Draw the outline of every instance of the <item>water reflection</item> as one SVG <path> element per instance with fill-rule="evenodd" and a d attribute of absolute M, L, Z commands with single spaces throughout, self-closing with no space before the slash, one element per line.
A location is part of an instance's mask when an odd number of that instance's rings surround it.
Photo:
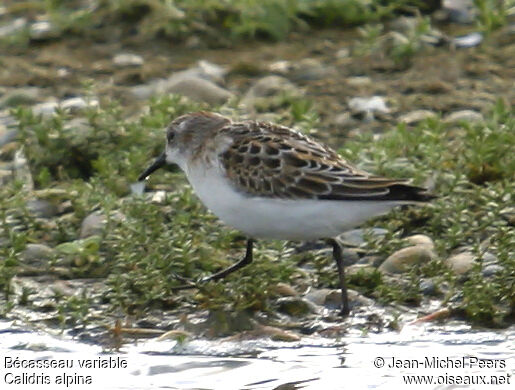
<path fill-rule="evenodd" d="M 307 338 L 295 343 L 249 340 L 234 342 L 195 340 L 183 343 L 151 340 L 124 346 L 119 353 L 110 356 L 98 346 L 80 343 L 72 339 L 25 331 L 5 322 L 0 324 L 0 354 L 2 358 L 2 388 L 22 388 L 5 382 L 18 373 L 31 370 L 4 366 L 15 359 L 74 359 L 74 369 L 65 373 L 71 380 L 78 381 L 89 376 L 95 387 L 118 389 L 234 389 L 251 390 L 330 389 L 368 389 L 414 387 L 405 383 L 409 374 L 422 375 L 435 381 L 430 385 L 417 385 L 416 388 L 444 389 L 467 388 L 488 388 L 503 389 L 513 388 L 515 369 L 515 327 L 502 331 L 475 331 L 464 325 L 427 326 L 405 326 L 400 333 L 388 332 L 363 336 L 359 331 L 339 340 L 316 338 Z M 127 361 L 127 368 L 102 368 L 88 369 L 79 367 L 80 359 L 107 359 L 111 356 L 120 356 Z M 506 382 L 493 387 L 480 383 L 493 379 Z M 52 379 L 64 373 L 49 369 L 44 371 Z M 495 367 L 479 366 L 478 362 L 497 362 Z M 424 367 L 428 362 L 439 367 Z M 13 372 L 10 378 L 5 378 L 7 372 Z M 41 388 L 29 384 L 27 388 Z"/>

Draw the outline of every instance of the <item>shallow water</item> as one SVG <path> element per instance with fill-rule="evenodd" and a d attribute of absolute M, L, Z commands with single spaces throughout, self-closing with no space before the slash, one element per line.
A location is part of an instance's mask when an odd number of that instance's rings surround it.
<path fill-rule="evenodd" d="M 296 343 L 250 340 L 234 342 L 195 340 L 181 344 L 174 341 L 147 341 L 124 345 L 117 353 L 107 353 L 98 346 L 80 343 L 70 338 L 53 336 L 18 329 L 6 322 L 0 322 L 1 388 L 98 388 L 121 389 L 301 389 L 384 389 L 408 387 L 435 389 L 475 388 L 482 389 L 502 389 L 515 388 L 515 327 L 501 331 L 475 331 L 464 325 L 406 325 L 401 331 L 366 335 L 355 332 L 340 340 L 307 337 Z M 16 357 L 25 360 L 25 365 L 32 359 L 58 359 L 72 365 L 67 368 L 16 368 Z M 425 376 L 425 380 L 433 380 L 433 385 L 407 385 L 409 375 Z M 32 385 L 27 376 L 32 374 L 33 379 L 39 375 L 39 385 Z M 81 362 L 98 365 L 94 368 L 79 367 Z M 501 385 L 483 384 L 496 379 Z M 457 381 L 470 384 L 456 386 Z M 24 384 L 13 384 L 18 380 Z M 52 383 L 44 387 L 45 381 Z M 59 384 L 62 378 L 65 384 Z"/>

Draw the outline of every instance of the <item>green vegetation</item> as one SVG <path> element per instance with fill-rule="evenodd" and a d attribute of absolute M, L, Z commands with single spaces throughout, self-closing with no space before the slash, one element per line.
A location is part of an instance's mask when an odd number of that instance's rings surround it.
<path fill-rule="evenodd" d="M 498 1 L 494 0 L 474 0 L 474 4 L 478 10 L 478 14 L 477 23 L 482 30 L 486 33 L 489 33 L 506 25 L 508 21 L 509 10 L 515 8 L 515 1 L 513 0 Z"/>
<path fill-rule="evenodd" d="M 135 36 L 144 39 L 162 38 L 183 41 L 196 36 L 211 46 L 226 46 L 243 39 L 266 39 L 276 41 L 285 40 L 291 32 L 330 27 L 346 28 L 369 23 L 376 24 L 392 18 L 400 12 L 418 15 L 422 12 L 435 11 L 438 1 L 398 0 L 394 1 L 374 0 L 367 1 L 359 0 L 174 0 L 103 0 L 96 2 L 94 7 L 86 7 L 79 1 L 48 0 L 16 1 L 7 1 L 6 9 L 9 14 L 33 18 L 37 16 L 52 23 L 52 36 L 76 36 L 102 40 L 113 34 L 105 32 L 113 28 L 127 36 Z M 422 18 L 417 27 L 404 38 L 383 36 L 377 38 L 388 41 L 387 54 L 398 63 L 404 66 L 421 47 L 421 36 L 428 32 L 429 24 L 427 18 Z M 513 1 L 475 0 L 475 5 L 478 9 L 477 24 L 486 34 L 507 25 L 510 10 L 514 5 Z M 12 46 L 24 46 L 30 41 L 28 26 L 15 34 L 5 36 L 2 41 Z M 371 31 L 365 28 L 365 34 Z"/>
<path fill-rule="evenodd" d="M 377 173 L 389 176 L 410 177 L 420 183 L 432 176 L 435 180 L 435 193 L 440 194 L 440 198 L 432 202 L 432 208 L 413 209 L 410 213 L 395 211 L 389 214 L 387 227 L 391 232 L 382 238 L 369 241 L 370 248 L 385 256 L 406 245 L 397 237 L 404 228 L 404 234 L 414 231 L 421 232 L 435 239 L 436 250 L 440 259 L 446 259 L 454 249 L 465 246 L 472 248 L 478 263 L 463 286 L 463 300 L 460 307 L 471 321 L 483 324 L 498 325 L 514 311 L 515 285 L 515 233 L 510 208 L 514 201 L 515 187 L 513 180 L 515 172 L 515 158 L 511 150 L 515 140 L 515 121 L 510 109 L 499 101 L 492 111 L 487 121 L 481 124 L 463 124 L 452 129 L 437 119 L 424 122 L 415 129 L 408 130 L 404 125 L 400 125 L 378 141 L 374 141 L 374 147 L 362 147 L 373 143 L 370 137 L 365 136 L 357 142 L 348 143 L 342 153 L 352 160 L 360 161 Z M 458 283 L 441 261 L 437 259 L 419 270 L 419 276 L 432 277 L 438 274 L 440 279 L 453 283 Z M 492 278 L 483 278 L 480 263 L 486 251 L 494 253 L 504 270 Z"/>
<path fill-rule="evenodd" d="M 113 310 L 142 315 L 152 307 L 167 308 L 179 307 L 185 302 L 214 311 L 229 307 L 233 310 L 268 310 L 277 283 L 305 276 L 298 274 L 296 262 L 316 264 L 319 285 L 337 287 L 330 256 L 315 254 L 291 255 L 285 242 L 267 243 L 257 250 L 255 263 L 223 281 L 212 283 L 192 294 L 179 294 L 172 289 L 183 282 L 173 275 L 196 279 L 226 266 L 242 255 L 244 242 L 238 233 L 224 227 L 204 209 L 188 187 L 181 173 L 165 172 L 152 176 L 150 187 L 162 183 L 166 185 L 167 194 L 163 201 L 151 202 L 146 196 L 130 195 L 130 185 L 150 159 L 162 146 L 162 128 L 170 118 L 200 107 L 175 95 L 152 101 L 149 110 L 136 121 L 121 120 L 119 107 L 113 104 L 102 109 L 88 109 L 86 117 L 90 129 L 83 138 L 74 136 L 74 129 L 67 126 L 74 120 L 62 112 L 47 120 L 41 120 L 25 109 L 17 110 L 24 147 L 39 194 L 48 190 L 61 202 L 71 202 L 72 213 L 55 219 L 55 226 L 49 226 L 32 217 L 24 205 L 31 194 L 22 190 L 22 183 L 16 182 L 1 188 L 3 226 L 17 226 L 13 229 L 4 229 L 2 237 L 12 243 L 1 248 L 5 260 L 0 265 L 0 286 L 7 302 L 11 302 L 10 280 L 16 273 L 19 256 L 27 242 L 39 242 L 43 236 L 47 245 L 56 248 L 56 262 L 71 259 L 72 274 L 76 277 L 107 277 L 106 290 L 93 294 L 84 292 L 81 297 L 58 297 L 59 315 L 63 324 L 86 320 L 88 303 L 99 299 Z M 421 298 L 418 283 L 419 277 L 434 277 L 437 281 L 451 283 L 451 292 L 462 289 L 463 298 L 458 307 L 471 321 L 492 326 L 500 325 L 515 309 L 515 235 L 508 219 L 509 205 L 513 204 L 515 159 L 509 148 L 515 143 L 514 120 L 508 109 L 499 101 L 485 123 L 453 127 L 438 120 L 429 120 L 410 130 L 401 124 L 374 143 L 368 135 L 347 144 L 342 154 L 351 160 L 361 161 L 364 167 L 384 175 L 412 177 L 419 183 L 432 176 L 435 181 L 435 192 L 441 195 L 431 206 L 390 213 L 380 224 L 391 230 L 385 237 L 368 239 L 367 251 L 385 257 L 405 245 L 401 237 L 414 232 L 426 233 L 435 240 L 438 258 L 399 281 L 386 280 L 379 272 L 361 272 L 348 278 L 351 286 L 386 303 L 394 301 L 417 305 Z M 483 278 L 479 264 L 463 285 L 442 262 L 455 248 L 470 245 L 480 261 L 486 249 L 496 256 L 504 271 L 491 278 Z M 77 241 L 81 220 L 96 209 L 108 218 L 103 234 Z M 294 122 L 298 117 L 298 100 L 293 100 L 287 111 Z M 64 145 L 73 145 L 74 154 L 65 149 Z M 309 118 L 313 115 L 308 109 L 303 115 Z M 26 296 L 23 304 L 30 304 L 30 296 Z"/>
<path fill-rule="evenodd" d="M 103 288 L 84 290 L 72 295 L 57 291 L 51 299 L 58 324 L 64 327 L 100 320 L 92 312 L 111 319 L 110 315 L 129 314 L 141 318 L 153 309 L 207 310 L 219 323 L 222 334 L 233 323 L 257 311 L 272 312 L 279 282 L 297 286 L 338 287 L 334 264 L 327 251 L 293 254 L 292 243 L 276 242 L 258 243 L 254 264 L 225 279 L 184 293 L 174 290 L 187 278 L 197 280 L 231 264 L 243 255 L 245 238 L 226 227 L 206 211 L 194 195 L 182 174 L 172 169 L 154 174 L 146 186 L 153 190 L 163 190 L 162 196 L 132 194 L 131 186 L 153 156 L 161 151 L 164 140 L 163 127 L 173 118 L 187 112 L 203 109 L 222 111 L 237 119 L 240 112 L 236 100 L 223 107 L 211 107 L 176 96 L 163 96 L 151 101 L 140 116 L 129 119 L 121 104 L 107 100 L 74 114 L 62 110 L 45 119 L 24 108 L 14 108 L 11 113 L 20 121 L 16 150 L 23 150 L 36 188 L 33 192 L 20 175 L 0 188 L 0 317 L 19 305 L 29 310 L 38 291 L 26 286 L 17 291 L 14 276 L 52 273 L 61 279 L 98 278 Z M 346 143 L 340 154 L 367 170 L 388 176 L 413 178 L 416 184 L 429 184 L 440 197 L 427 206 L 396 210 L 369 223 L 389 230 L 383 237 L 368 235 L 361 251 L 380 260 L 409 245 L 404 238 L 420 232 L 434 239 L 436 257 L 431 262 L 395 278 L 370 268 L 348 275 L 349 286 L 385 304 L 393 302 L 417 306 L 424 299 L 419 281 L 429 279 L 436 285 L 435 294 L 455 312 L 475 324 L 493 327 L 504 326 L 515 318 L 515 236 L 514 221 L 515 129 L 512 109 L 500 100 L 485 116 L 485 122 L 450 124 L 438 118 L 422 121 L 416 128 L 401 124 L 380 135 L 364 133 Z M 179 42 L 193 36 L 214 45 L 229 45 L 242 39 L 285 40 L 290 33 L 315 28 L 361 25 L 362 42 L 352 54 L 373 55 L 391 60 L 399 69 L 409 67 L 431 29 L 429 17 L 418 16 L 412 30 L 397 34 L 386 32 L 382 22 L 401 9 L 406 10 L 417 1 L 255 0 L 166 0 L 97 1 L 94 9 L 81 9 L 76 1 L 7 1 L 7 12 L 32 19 L 42 15 L 52 21 L 61 37 L 86 37 L 103 41 L 109 28 L 120 30 L 120 35 L 145 41 L 159 37 Z M 260 100 L 254 107 L 258 113 L 274 113 L 279 123 L 323 135 L 327 111 L 318 111 L 319 99 L 286 93 Z M 506 25 L 511 2 L 477 1 L 479 26 L 487 33 Z M 462 247 L 472 252 L 477 265 L 464 277 L 457 276 L 443 261 Z M 28 244 L 48 244 L 53 254 L 44 269 L 29 268 L 23 256 Z M 47 200 L 60 211 L 52 219 L 37 218 L 28 206 L 34 198 Z M 81 222 L 94 211 L 105 218 L 104 228 L 87 237 L 80 236 Z M 501 271 L 485 277 L 482 270 L 487 255 L 494 256 Z M 30 42 L 27 29 L 9 38 L 11 45 Z M 263 72 L 258 65 L 246 71 Z M 87 87 L 84 95 L 94 95 Z"/>
<path fill-rule="evenodd" d="M 434 10 L 437 2 L 410 0 L 385 1 L 381 0 L 237 0 L 130 0 L 126 1 L 114 0 L 102 0 L 97 2 L 95 7 L 81 8 L 81 1 L 45 0 L 34 1 L 12 1 L 7 3 L 7 11 L 16 14 L 45 14 L 54 24 L 59 33 L 102 38 L 106 27 L 119 26 L 125 31 L 147 37 L 162 37 L 178 39 L 185 39 L 196 33 L 214 44 L 228 43 L 227 39 L 254 38 L 264 38 L 274 40 L 284 40 L 291 31 L 301 31 L 313 27 L 345 27 L 382 20 L 391 17 L 400 10 L 414 10 L 416 6 L 423 11 Z M 481 23 L 489 28 L 496 28 L 505 21 L 505 11 L 499 10 L 495 1 L 477 1 L 482 10 Z"/>
<path fill-rule="evenodd" d="M 401 69 L 408 68 L 415 55 L 423 49 L 424 45 L 423 38 L 431 32 L 431 23 L 429 17 L 418 17 L 413 27 L 409 29 L 403 34 L 394 31 L 386 33 L 383 33 L 384 28 L 383 24 L 368 24 L 358 29 L 363 39 L 356 49 L 356 54 L 361 55 L 374 55 L 385 56 L 393 60 L 396 65 Z"/>

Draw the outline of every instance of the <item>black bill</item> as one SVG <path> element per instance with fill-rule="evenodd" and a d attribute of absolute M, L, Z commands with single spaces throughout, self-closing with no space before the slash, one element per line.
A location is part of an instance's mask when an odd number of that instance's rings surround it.
<path fill-rule="evenodd" d="M 144 180 L 155 171 L 162 167 L 166 165 L 166 155 L 164 151 L 163 153 L 159 155 L 149 167 L 138 177 L 138 181 L 142 181 Z"/>

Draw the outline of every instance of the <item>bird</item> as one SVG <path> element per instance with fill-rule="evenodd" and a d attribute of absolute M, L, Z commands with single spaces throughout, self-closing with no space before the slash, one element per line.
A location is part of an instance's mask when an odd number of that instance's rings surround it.
<path fill-rule="evenodd" d="M 165 149 L 137 179 L 143 181 L 156 170 L 168 164 L 176 164 L 183 171 L 197 196 L 208 209 L 227 225 L 240 231 L 247 237 L 246 252 L 243 258 L 229 267 L 200 280 L 204 282 L 221 279 L 253 262 L 253 244 L 260 239 L 274 239 L 300 241 L 323 239 L 332 247 L 332 254 L 337 267 L 341 297 L 341 315 L 346 317 L 350 313 L 341 245 L 337 239 L 338 235 L 372 218 L 386 213 L 396 206 L 407 204 L 416 204 L 430 201 L 434 196 L 425 188 L 410 184 L 409 180 L 387 178 L 371 174 L 353 165 L 328 146 L 296 130 L 276 124 L 251 120 L 234 122 L 229 118 L 213 112 L 201 111 L 182 115 L 173 120 L 166 128 Z"/>

